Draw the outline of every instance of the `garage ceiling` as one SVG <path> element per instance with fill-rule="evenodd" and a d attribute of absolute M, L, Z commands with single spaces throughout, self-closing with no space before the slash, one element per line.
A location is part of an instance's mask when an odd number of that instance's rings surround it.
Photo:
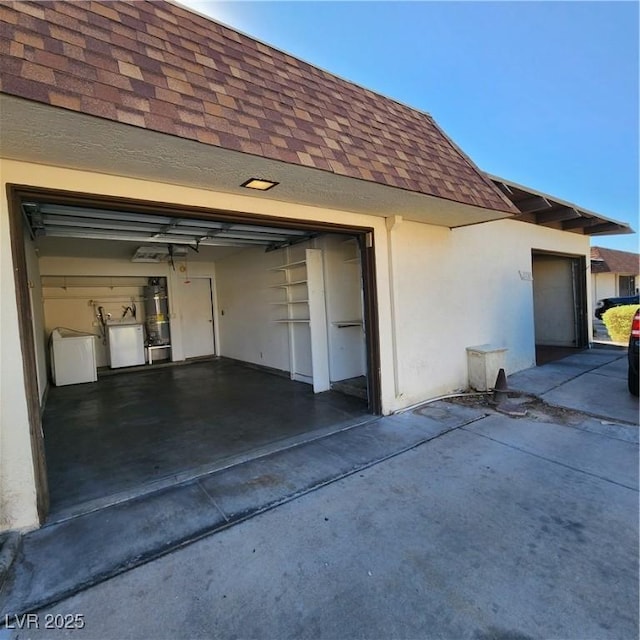
<path fill-rule="evenodd" d="M 110 210 L 34 202 L 26 202 L 22 205 L 25 218 L 33 238 L 73 238 L 91 240 L 108 240 L 134 242 L 144 245 L 191 248 L 197 251 L 201 247 L 263 247 L 267 250 L 273 250 L 308 239 L 315 234 L 305 231 L 248 224 L 165 216 L 118 210 Z"/>

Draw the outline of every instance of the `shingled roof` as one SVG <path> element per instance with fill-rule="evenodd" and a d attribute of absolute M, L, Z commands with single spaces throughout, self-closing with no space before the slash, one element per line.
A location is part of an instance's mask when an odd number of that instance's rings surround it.
<path fill-rule="evenodd" d="M 630 275 L 635 275 L 640 274 L 640 254 L 599 247 L 591 247 L 591 267 L 592 273 L 616 273 Z"/>
<path fill-rule="evenodd" d="M 0 6 L 0 91 L 11 95 L 211 145 L 494 210 L 514 213 L 514 207 L 440 129 L 430 116 L 337 77 L 180 6 L 164 1 L 85 2 L 3 2 Z"/>

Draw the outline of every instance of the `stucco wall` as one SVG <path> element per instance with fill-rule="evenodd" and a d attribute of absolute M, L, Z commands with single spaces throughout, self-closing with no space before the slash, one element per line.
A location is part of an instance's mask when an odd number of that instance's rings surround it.
<path fill-rule="evenodd" d="M 389 225 L 396 351 L 395 409 L 410 405 L 423 399 L 467 387 L 467 362 L 466 347 L 488 343 L 507 348 L 506 363 L 507 374 L 535 365 L 535 351 L 532 279 L 532 249 L 587 257 L 589 250 L 589 238 L 516 221 L 499 221 L 451 230 L 399 220 Z"/>
<path fill-rule="evenodd" d="M 21 347 L 19 334 L 16 297 L 8 222 L 8 210 L 4 188 L 0 203 L 0 422 L 0 530 L 11 528 L 28 528 L 37 525 L 35 478 L 32 459 Z"/>

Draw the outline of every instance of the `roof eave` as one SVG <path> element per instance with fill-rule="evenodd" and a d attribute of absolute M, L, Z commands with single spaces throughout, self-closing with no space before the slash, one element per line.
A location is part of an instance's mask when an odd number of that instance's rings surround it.
<path fill-rule="evenodd" d="M 486 175 L 514 205 L 518 212 L 516 220 L 583 235 L 596 236 L 631 234 L 635 232 L 628 223 L 612 219 L 551 195 L 533 189 L 488 173 Z"/>

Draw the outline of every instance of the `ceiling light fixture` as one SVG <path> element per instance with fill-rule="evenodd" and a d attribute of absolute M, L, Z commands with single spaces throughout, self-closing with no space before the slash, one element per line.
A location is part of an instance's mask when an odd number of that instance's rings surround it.
<path fill-rule="evenodd" d="M 255 177 L 249 179 L 240 185 L 243 187 L 256 190 L 266 191 L 274 187 L 280 183 L 278 182 Z"/>

